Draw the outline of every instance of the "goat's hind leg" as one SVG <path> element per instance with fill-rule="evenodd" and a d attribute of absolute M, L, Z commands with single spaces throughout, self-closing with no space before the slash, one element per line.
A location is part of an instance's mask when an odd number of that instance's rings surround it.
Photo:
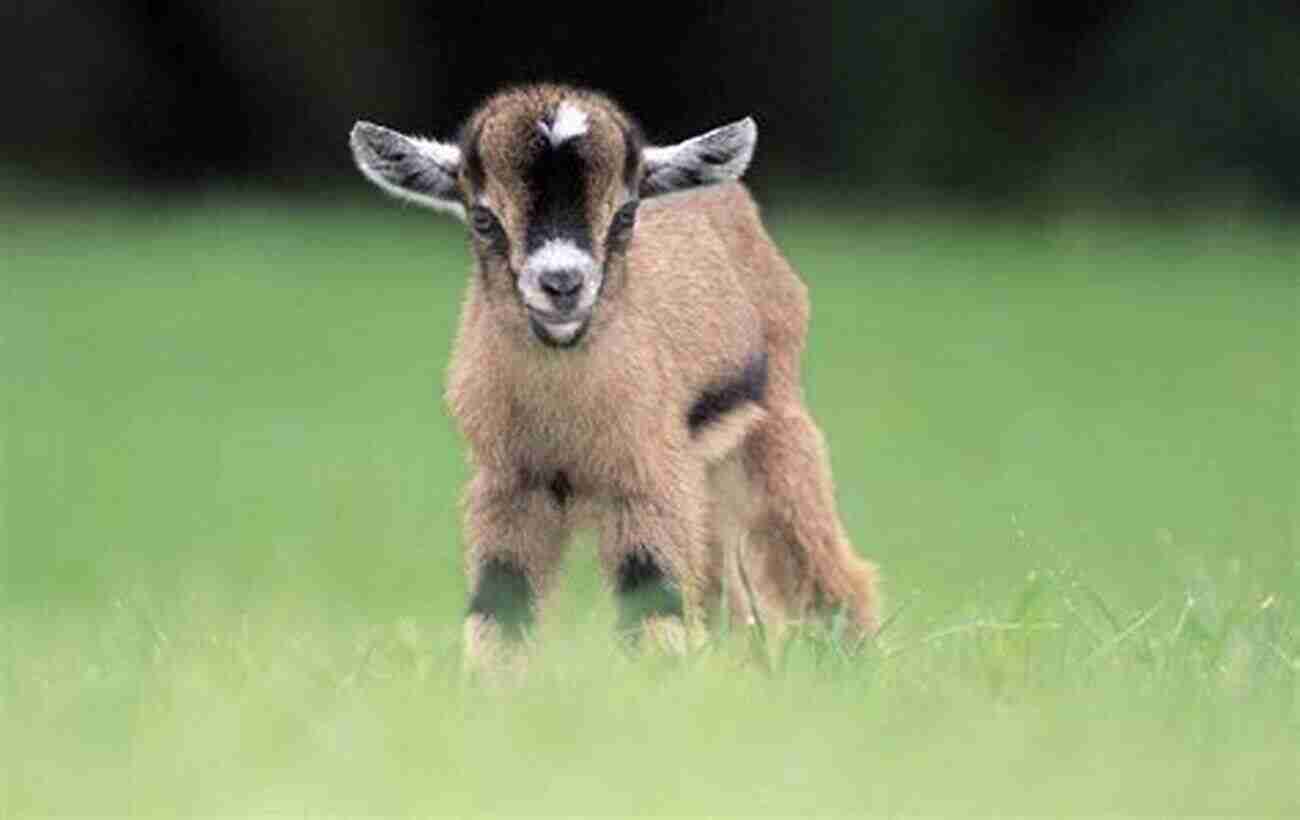
<path fill-rule="evenodd" d="M 732 627 L 753 627 L 762 618 L 753 591 L 747 589 L 749 578 L 742 571 L 756 507 L 754 503 L 756 495 L 745 466 L 743 452 L 737 450 L 718 463 L 710 466 L 708 473 L 709 486 L 708 545 L 706 560 L 708 575 L 705 593 L 706 611 L 712 627 L 717 628 L 724 609 Z"/>
<path fill-rule="evenodd" d="M 876 566 L 857 554 L 848 539 L 836 512 L 829 460 L 821 432 L 804 410 L 769 415 L 749 439 L 747 454 L 748 467 L 764 509 L 751 533 L 751 545 L 746 568 L 753 568 L 766 598 L 775 598 L 786 619 L 796 619 L 815 612 L 825 615 L 843 607 L 858 638 L 874 635 L 879 625 L 879 602 Z"/>

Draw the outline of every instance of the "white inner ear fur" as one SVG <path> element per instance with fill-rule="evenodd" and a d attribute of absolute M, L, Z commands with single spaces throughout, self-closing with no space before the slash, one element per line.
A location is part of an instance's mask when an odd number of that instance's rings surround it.
<path fill-rule="evenodd" d="M 462 221 L 466 219 L 465 209 L 459 198 L 456 181 L 462 157 L 459 146 L 430 139 L 408 136 L 384 127 L 363 121 L 355 123 L 350 136 L 350 144 L 356 165 L 363 175 L 383 191 L 402 200 L 453 215 Z"/>
<path fill-rule="evenodd" d="M 459 146 L 431 139 L 416 137 L 409 137 L 410 142 L 416 146 L 422 153 L 450 174 L 454 176 L 459 171 L 462 155 Z"/>
<path fill-rule="evenodd" d="M 643 196 L 651 196 L 703 185 L 715 184 L 739 179 L 747 168 L 753 156 L 757 135 L 756 124 L 751 116 L 674 145 L 646 148 L 643 153 L 646 169 L 641 192 Z"/>

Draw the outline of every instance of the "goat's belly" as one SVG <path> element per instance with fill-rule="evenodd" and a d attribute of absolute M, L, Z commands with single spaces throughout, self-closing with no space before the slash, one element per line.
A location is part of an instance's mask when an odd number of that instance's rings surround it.
<path fill-rule="evenodd" d="M 503 427 L 509 431 L 508 458 L 514 464 L 540 474 L 563 472 L 577 491 L 629 490 L 661 482 L 665 471 L 683 460 L 715 465 L 737 450 L 766 413 L 762 404 L 767 380 L 766 357 L 760 354 L 736 370 L 693 391 L 673 391 L 655 383 L 652 375 L 631 376 L 621 372 L 616 379 L 603 372 L 555 370 L 532 373 L 531 381 L 508 397 Z"/>
<path fill-rule="evenodd" d="M 626 418 L 620 424 L 604 414 L 563 419 L 539 415 L 530 419 L 521 419 L 511 438 L 512 462 L 537 475 L 563 474 L 577 496 L 598 496 L 638 491 L 661 482 L 670 463 L 683 459 L 709 465 L 721 463 L 738 450 L 752 430 L 767 414 L 758 403 L 746 403 L 710 420 L 708 424 L 688 431 L 680 412 L 655 420 Z"/>

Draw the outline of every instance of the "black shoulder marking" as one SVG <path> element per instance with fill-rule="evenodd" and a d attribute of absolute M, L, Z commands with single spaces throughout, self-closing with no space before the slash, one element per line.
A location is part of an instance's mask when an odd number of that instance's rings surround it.
<path fill-rule="evenodd" d="M 682 616 L 684 612 L 681 592 L 645 548 L 637 548 L 624 557 L 618 567 L 615 581 L 619 608 L 619 629 L 631 633 L 644 618 L 652 616 Z"/>
<path fill-rule="evenodd" d="M 478 614 L 493 620 L 498 624 L 504 636 L 518 641 L 533 621 L 532 591 L 522 570 L 510 562 L 497 558 L 493 558 L 484 563 L 480 571 L 478 582 L 468 608 L 468 615 Z"/>
<path fill-rule="evenodd" d="M 768 381 L 768 355 L 763 351 L 753 357 L 732 380 L 720 383 L 702 392 L 692 404 L 687 414 L 687 427 L 693 434 L 746 402 L 760 402 L 764 397 Z"/>

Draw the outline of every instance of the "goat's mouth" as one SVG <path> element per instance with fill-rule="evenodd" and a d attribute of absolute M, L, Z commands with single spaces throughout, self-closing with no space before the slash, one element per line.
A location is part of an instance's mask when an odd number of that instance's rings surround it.
<path fill-rule="evenodd" d="M 530 327 L 535 336 L 546 345 L 554 347 L 569 347 L 575 345 L 585 333 L 590 317 L 590 310 L 581 310 L 563 314 L 556 313 L 527 306 Z"/>

